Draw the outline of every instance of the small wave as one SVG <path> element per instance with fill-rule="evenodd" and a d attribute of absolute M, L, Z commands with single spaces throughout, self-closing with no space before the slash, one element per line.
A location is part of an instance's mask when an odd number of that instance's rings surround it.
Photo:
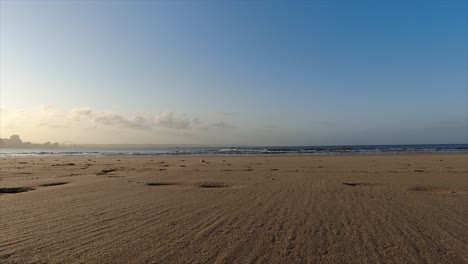
<path fill-rule="evenodd" d="M 274 147 L 270 146 L 250 147 L 205 147 L 163 148 L 120 149 L 80 149 L 76 150 L 64 149 L 36 149 L 32 150 L 20 149 L 0 149 L 0 157 L 44 156 L 157 156 L 164 155 L 168 156 L 179 155 L 185 156 L 196 155 L 354 155 L 377 154 L 421 153 L 468 153 L 468 144 L 449 144 L 445 145 L 385 145 L 363 146 L 318 146 Z"/>

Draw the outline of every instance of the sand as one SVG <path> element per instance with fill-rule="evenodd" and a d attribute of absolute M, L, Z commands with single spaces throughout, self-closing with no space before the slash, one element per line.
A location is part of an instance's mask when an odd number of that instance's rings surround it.
<path fill-rule="evenodd" d="M 468 155 L 387 155 L 389 156 L 233 157 L 73 157 L 5 158 L 0 160 L 0 263 L 468 263 Z"/>

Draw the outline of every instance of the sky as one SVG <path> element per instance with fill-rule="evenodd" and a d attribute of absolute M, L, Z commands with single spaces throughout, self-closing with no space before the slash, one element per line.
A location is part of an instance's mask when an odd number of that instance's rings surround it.
<path fill-rule="evenodd" d="M 278 0 L 230 1 L 117 1 L 22 1 L 0 0 L 0 138 L 18 134 L 26 141 L 43 142 L 162 144 L 322 145 L 468 143 L 468 5 L 466 0 L 363 1 L 282 1 Z"/>

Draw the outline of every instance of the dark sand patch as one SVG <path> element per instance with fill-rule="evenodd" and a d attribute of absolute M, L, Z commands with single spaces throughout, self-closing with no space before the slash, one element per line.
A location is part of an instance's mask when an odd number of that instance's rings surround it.
<path fill-rule="evenodd" d="M 428 186 L 416 185 L 418 186 L 413 186 L 407 189 L 411 191 L 424 192 L 450 192 L 450 190 L 448 187 L 436 186 Z"/>
<path fill-rule="evenodd" d="M 62 185 L 68 184 L 68 182 L 57 182 L 53 183 L 47 183 L 39 185 L 41 187 L 57 186 Z"/>
<path fill-rule="evenodd" d="M 63 164 L 53 164 L 50 166 L 75 166 L 75 163 L 65 163 Z"/>
<path fill-rule="evenodd" d="M 224 183 L 220 182 L 202 182 L 204 183 L 199 183 L 198 186 L 200 188 L 225 188 L 229 186 Z"/>
<path fill-rule="evenodd" d="M 426 172 L 423 170 L 413 170 L 413 172 Z"/>
<path fill-rule="evenodd" d="M 28 187 L 14 187 L 12 188 L 0 188 L 0 194 L 12 194 L 34 190 L 34 188 Z"/>
<path fill-rule="evenodd" d="M 349 182 L 347 183 L 341 183 L 344 185 L 356 187 L 354 186 L 376 186 L 381 184 L 371 183 L 362 183 L 358 182 L 354 183 Z"/>
<path fill-rule="evenodd" d="M 99 175 L 104 175 L 111 172 L 116 171 L 116 169 L 104 169 L 99 172 L 95 174 Z"/>
<path fill-rule="evenodd" d="M 57 177 L 73 177 L 74 176 L 85 175 L 81 173 L 71 173 L 67 175 L 62 175 Z"/>
<path fill-rule="evenodd" d="M 176 185 L 176 183 L 172 182 L 154 182 L 150 183 L 145 183 L 145 185 L 150 186 L 169 186 Z"/>

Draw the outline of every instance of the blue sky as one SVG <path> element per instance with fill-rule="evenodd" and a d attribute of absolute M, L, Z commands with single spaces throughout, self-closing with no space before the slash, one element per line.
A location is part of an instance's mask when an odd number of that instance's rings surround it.
<path fill-rule="evenodd" d="M 0 104 L 1 110 L 0 133 L 3 138 L 15 132 L 32 141 L 71 141 L 81 143 L 168 143 L 294 145 L 431 143 L 468 143 L 467 121 L 467 52 L 468 10 L 466 1 L 435 1 L 0 1 Z"/>

